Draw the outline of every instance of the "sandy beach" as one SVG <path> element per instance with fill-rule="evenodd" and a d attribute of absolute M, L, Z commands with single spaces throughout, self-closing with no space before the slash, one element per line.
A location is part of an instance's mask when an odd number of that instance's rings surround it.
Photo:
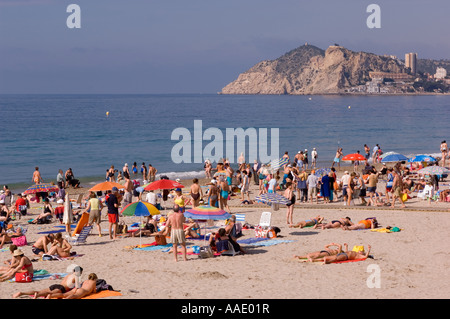
<path fill-rule="evenodd" d="M 368 217 L 377 217 L 381 228 L 388 226 L 397 227 L 402 231 L 389 233 L 361 230 L 290 228 L 286 223 L 286 210 L 285 205 L 275 212 L 265 204 L 241 205 L 239 196 L 234 196 L 230 203 L 231 213 L 245 214 L 246 223 L 257 226 L 262 212 L 272 211 L 271 225 L 281 228 L 276 244 L 269 245 L 257 245 L 241 244 L 247 254 L 200 259 L 197 255 L 188 255 L 188 262 L 175 262 L 172 254 L 161 250 L 147 251 L 131 249 L 134 245 L 154 243 L 154 237 L 108 239 L 107 231 L 108 225 L 105 207 L 102 212 L 102 224 L 103 236 L 99 237 L 95 226 L 84 244 L 74 246 L 73 251 L 80 255 L 72 260 L 39 261 L 31 252 L 31 244 L 43 235 L 37 233 L 57 229 L 59 221 L 46 225 L 29 225 L 25 221 L 37 215 L 42 204 L 32 204 L 31 215 L 12 222 L 13 225 L 21 224 L 27 227 L 28 245 L 21 248 L 30 259 L 36 258 L 33 264 L 35 270 L 44 269 L 51 273 L 65 273 L 67 266 L 75 263 L 84 269 L 82 279 L 86 280 L 89 273 L 94 272 L 122 295 L 108 298 L 127 299 L 279 299 L 318 298 L 351 299 L 381 299 L 427 298 L 445 299 L 450 296 L 450 287 L 445 279 L 450 275 L 450 254 L 446 245 L 449 235 L 450 220 L 448 216 L 450 206 L 448 202 L 427 202 L 414 197 L 406 202 L 407 208 L 371 207 L 357 205 L 345 206 L 342 201 L 326 204 L 321 201 L 317 204 L 296 203 L 294 210 L 294 223 L 321 215 L 326 221 L 348 216 L 355 222 Z M 371 257 L 363 261 L 324 265 L 320 263 L 302 262 L 292 257 L 320 250 L 327 244 L 332 243 L 347 244 L 351 248 L 356 245 L 372 246 Z M 45 279 L 26 283 L 0 282 L 0 299 L 10 299 L 16 291 L 38 290 L 46 288 L 60 280 Z M 238 240 L 255 238 L 255 230 L 243 230 L 244 236 Z M 141 219 L 134 217 L 120 217 L 129 226 Z M 188 246 L 203 245 L 203 240 L 188 239 Z M 71 194 L 89 191 L 87 186 L 79 189 L 66 189 Z M 1 251 L 0 258 L 2 262 L 10 257 L 9 251 Z M 256 185 L 251 184 L 251 199 L 259 193 Z M 370 285 L 376 271 L 378 287 Z M 384 181 L 379 181 L 378 188 L 384 192 Z M 188 191 L 190 181 L 182 181 Z M 214 224 L 219 228 L 225 222 L 219 221 Z M 205 185 L 208 180 L 202 179 L 199 184 Z M 161 210 L 163 216 L 172 210 Z M 169 208 L 172 204 L 170 200 L 165 203 Z M 359 204 L 359 198 L 354 203 Z"/>

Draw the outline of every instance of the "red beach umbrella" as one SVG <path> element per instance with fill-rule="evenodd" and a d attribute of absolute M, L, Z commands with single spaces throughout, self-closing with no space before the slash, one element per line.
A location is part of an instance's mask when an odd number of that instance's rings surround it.
<path fill-rule="evenodd" d="M 350 154 L 346 155 L 341 159 L 344 161 L 358 161 L 367 159 L 362 155 L 357 153 L 353 153 L 355 154 Z"/>
<path fill-rule="evenodd" d="M 148 191 L 152 190 L 165 189 L 184 188 L 184 185 L 181 184 L 175 181 L 167 179 L 160 179 L 162 180 L 155 181 L 145 186 L 144 185 L 144 190 Z"/>

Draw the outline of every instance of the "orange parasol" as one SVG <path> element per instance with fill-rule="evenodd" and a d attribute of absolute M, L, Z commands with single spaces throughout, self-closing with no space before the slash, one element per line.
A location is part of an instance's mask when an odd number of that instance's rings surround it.
<path fill-rule="evenodd" d="M 122 185 L 118 183 L 114 182 L 110 182 L 106 181 L 98 184 L 92 187 L 92 188 L 88 190 L 93 192 L 102 191 L 112 190 L 113 187 L 117 187 L 118 189 L 122 189 L 126 188 Z"/>

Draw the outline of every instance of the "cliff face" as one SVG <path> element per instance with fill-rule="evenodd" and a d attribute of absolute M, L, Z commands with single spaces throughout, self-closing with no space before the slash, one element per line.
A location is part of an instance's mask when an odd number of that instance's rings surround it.
<path fill-rule="evenodd" d="M 245 72 L 239 75 L 237 79 L 226 86 L 222 89 L 221 94 L 326 94 L 343 93 L 346 88 L 362 84 L 370 80 L 369 71 L 393 72 L 397 73 L 406 72 L 404 66 L 394 59 L 363 52 L 354 52 L 340 46 L 331 46 L 325 51 L 310 45 L 305 45 L 289 52 L 277 59 L 260 62 Z"/>

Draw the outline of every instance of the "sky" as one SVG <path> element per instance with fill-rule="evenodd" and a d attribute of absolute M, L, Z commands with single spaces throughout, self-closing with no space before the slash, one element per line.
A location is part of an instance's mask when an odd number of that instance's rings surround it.
<path fill-rule="evenodd" d="M 337 43 L 351 50 L 396 55 L 403 60 L 406 52 L 417 52 L 419 58 L 450 59 L 450 42 L 448 37 L 450 4 L 449 0 L 340 0 L 318 0 L 314 1 L 292 0 L 121 0 L 0 0 L 0 94 L 94 94 L 98 93 L 133 94 L 216 93 L 240 74 L 262 60 L 274 59 L 307 42 L 323 49 Z M 366 21 L 370 14 L 365 11 L 370 4 L 378 4 L 380 8 L 381 28 L 368 28 Z M 81 28 L 68 28 L 66 22 L 70 14 L 66 9 L 72 3 L 80 6 Z"/>

